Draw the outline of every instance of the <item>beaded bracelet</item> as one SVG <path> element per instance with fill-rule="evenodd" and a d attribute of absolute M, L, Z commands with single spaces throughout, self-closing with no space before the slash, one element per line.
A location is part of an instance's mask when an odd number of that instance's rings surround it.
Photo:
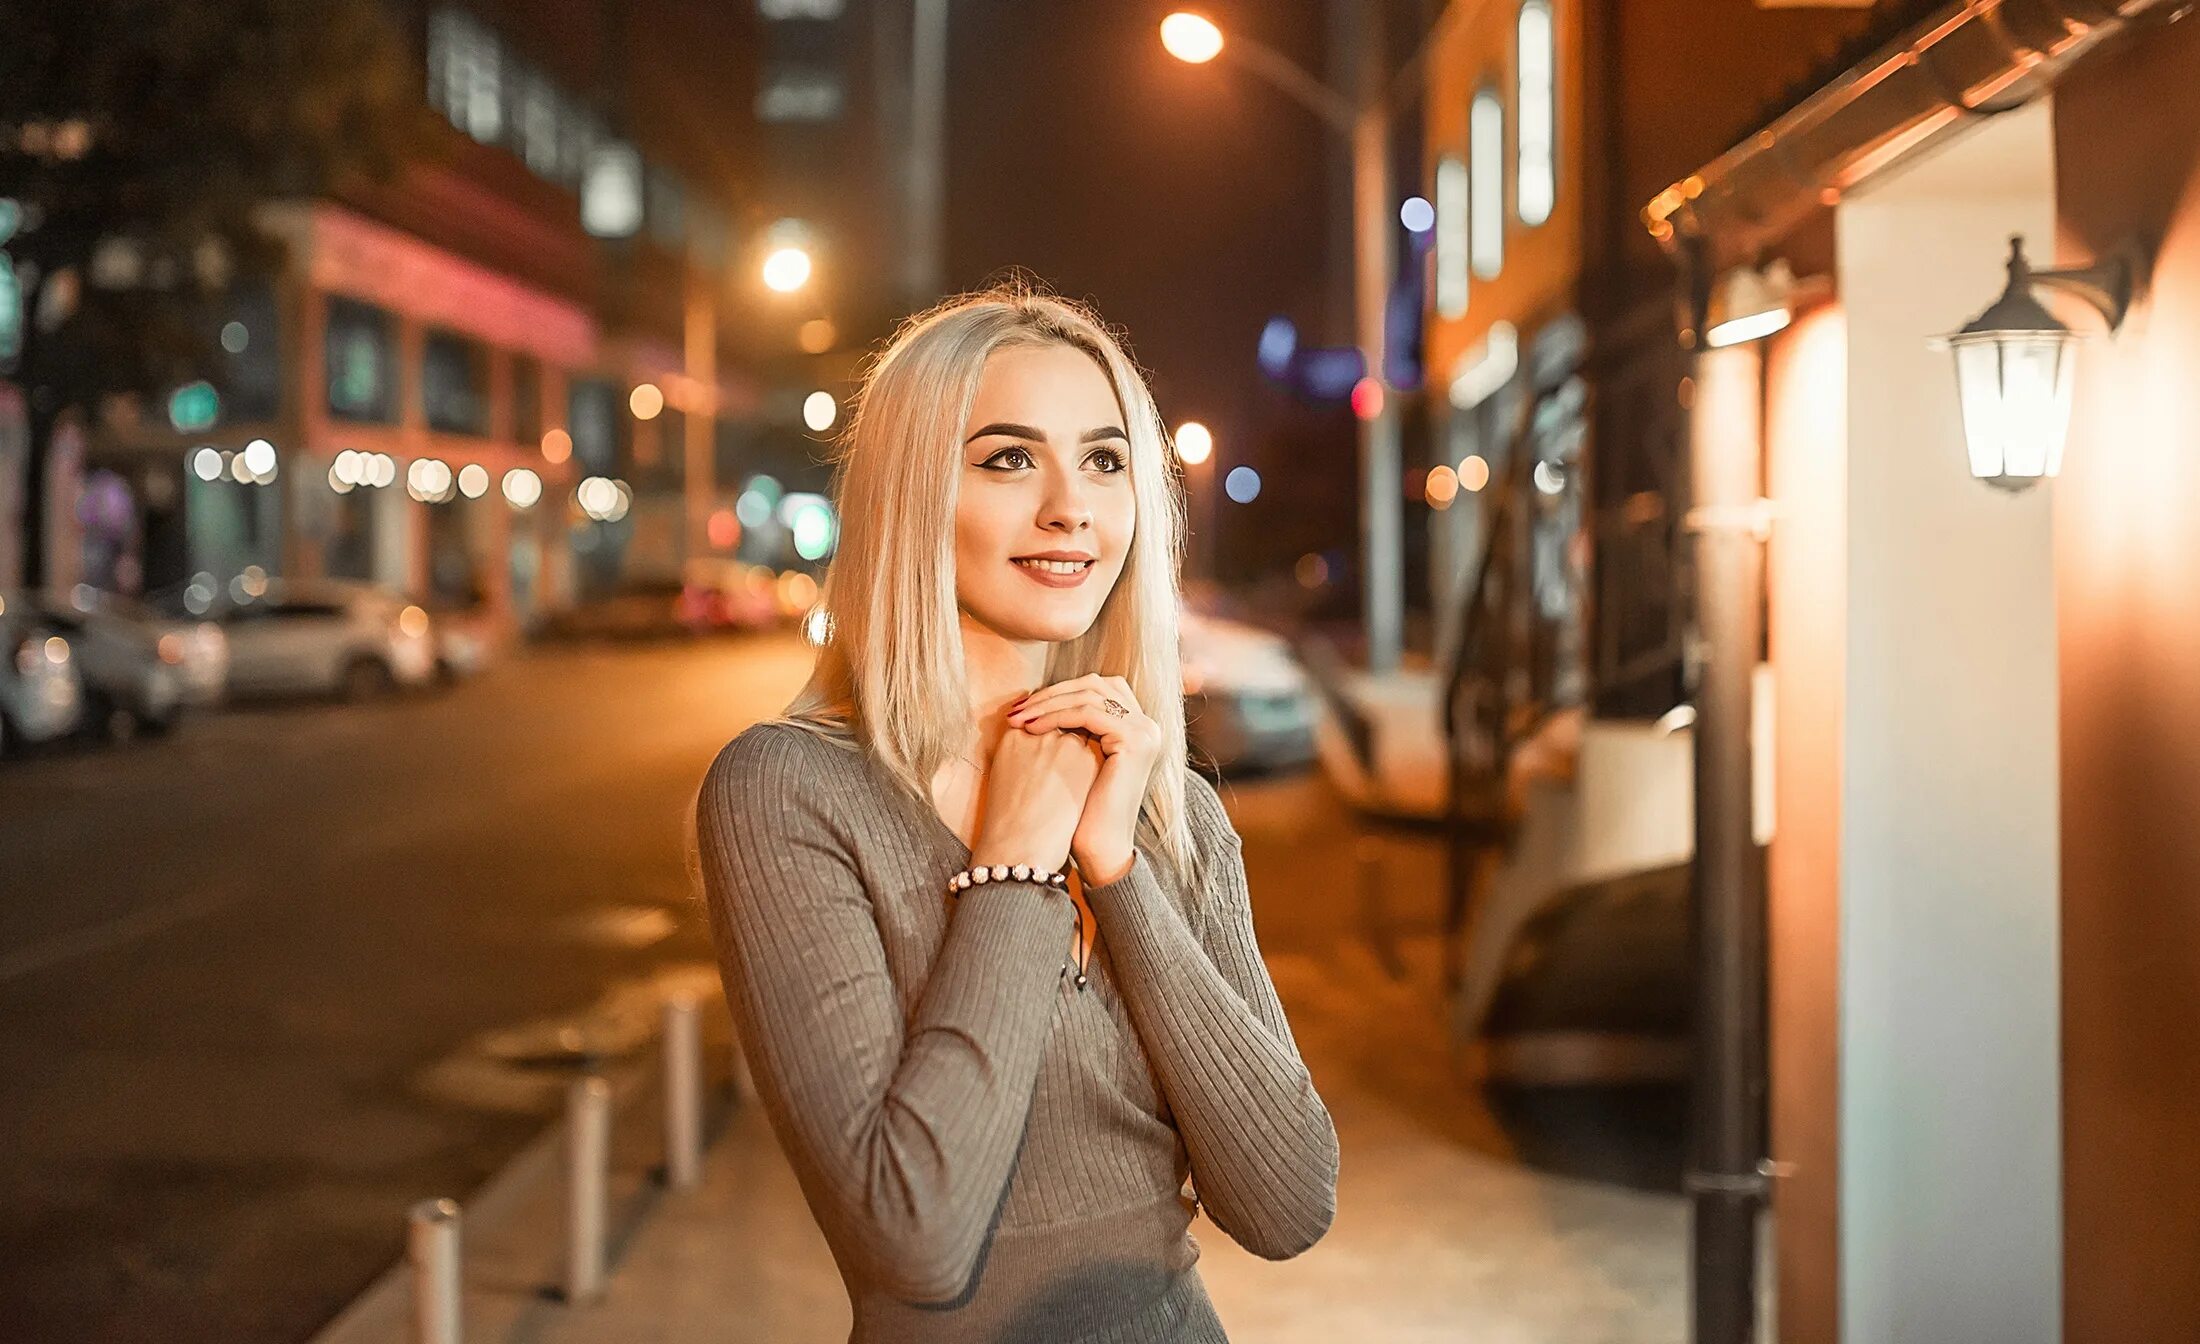
<path fill-rule="evenodd" d="M 954 896 L 975 886 L 995 882 L 1017 881 L 1034 883 L 1060 890 L 1067 890 L 1068 874 L 1062 871 L 1049 871 L 1030 864 L 978 866 L 960 871 L 948 880 L 948 894 Z"/>

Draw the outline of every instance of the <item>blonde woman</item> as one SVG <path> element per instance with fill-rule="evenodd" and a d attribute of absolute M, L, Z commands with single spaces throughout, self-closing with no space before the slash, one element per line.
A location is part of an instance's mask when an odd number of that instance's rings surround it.
<path fill-rule="evenodd" d="M 697 806 L 700 858 L 726 991 L 762 1102 L 847 1284 L 856 1342 L 1224 1341 L 1198 1273 L 1190 1225 L 1198 1210 L 1258 1256 L 1290 1258 L 1321 1238 L 1332 1218 L 1338 1145 L 1256 948 L 1238 839 L 1211 786 L 1186 768 L 1176 632 L 1180 508 L 1149 389 L 1116 338 L 1085 308 L 1018 288 L 961 298 L 908 323 L 871 367 L 838 472 L 843 532 L 823 593 L 832 624 L 810 684 L 784 718 L 745 730 L 711 767 Z"/>

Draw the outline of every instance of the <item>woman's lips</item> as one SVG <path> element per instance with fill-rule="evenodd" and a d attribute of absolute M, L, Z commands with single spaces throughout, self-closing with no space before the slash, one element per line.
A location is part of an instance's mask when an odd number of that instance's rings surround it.
<path fill-rule="evenodd" d="M 1093 561 L 1069 562 L 1031 559 L 1033 560 L 1012 560 L 1012 564 L 1023 574 L 1035 582 L 1051 588 L 1075 588 L 1085 581 L 1093 566 Z"/>

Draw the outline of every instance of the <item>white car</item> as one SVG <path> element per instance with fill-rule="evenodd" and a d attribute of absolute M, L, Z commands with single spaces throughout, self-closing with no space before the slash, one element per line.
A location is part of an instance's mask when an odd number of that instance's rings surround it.
<path fill-rule="evenodd" d="M 431 620 L 425 610 L 395 591 L 370 584 L 335 580 L 269 583 L 264 594 L 247 602 L 223 607 L 216 614 L 228 639 L 229 691 L 233 698 L 328 693 L 352 700 L 368 699 L 396 689 L 427 686 L 436 679 L 437 653 Z"/>
<path fill-rule="evenodd" d="M 1186 609 L 1180 619 L 1181 662 L 1188 733 L 1194 752 L 1222 768 L 1278 769 L 1303 766 L 1315 758 L 1316 701 L 1311 681 L 1282 637 L 1256 627 Z"/>
<path fill-rule="evenodd" d="M 19 603 L 12 605 L 0 597 L 0 740 L 7 744 L 47 742 L 73 732 L 82 717 L 84 697 L 75 651 L 65 637 Z"/>
<path fill-rule="evenodd" d="M 18 592 L 0 594 L 0 602 L 29 613 L 35 621 L 58 632 L 72 649 L 83 692 L 85 727 L 119 737 L 136 731 L 163 733 L 175 725 L 184 703 L 181 641 L 163 641 L 161 632 L 144 623 L 125 619 L 101 608 L 94 591 L 81 587 L 70 602 Z"/>
<path fill-rule="evenodd" d="M 91 617 L 103 618 L 137 628 L 152 642 L 162 660 L 177 669 L 183 704 L 202 707 L 220 703 L 226 692 L 229 660 L 228 641 L 220 625 L 205 617 L 191 614 L 177 601 L 162 602 L 149 595 L 144 600 L 80 588 L 72 603 Z"/>

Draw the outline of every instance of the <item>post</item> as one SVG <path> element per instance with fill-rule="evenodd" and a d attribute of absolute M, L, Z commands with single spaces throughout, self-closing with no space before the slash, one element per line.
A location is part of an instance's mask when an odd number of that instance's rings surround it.
<path fill-rule="evenodd" d="M 1386 301 L 1395 273 L 1394 236 L 1391 224 L 1390 124 L 1382 0 L 1362 0 L 1352 134 L 1354 250 L 1354 298 L 1356 341 L 1366 361 L 1366 372 L 1384 391 L 1376 415 L 1358 420 L 1368 671 L 1378 673 L 1395 672 L 1400 660 L 1403 614 L 1403 513 L 1400 415 L 1385 375 Z"/>
<path fill-rule="evenodd" d="M 1694 1344 L 1750 1344 L 1755 1339 L 1757 1226 L 1764 1199 L 1762 1130 L 1766 927 L 1764 877 L 1753 834 L 1751 739 L 1752 682 L 1762 635 L 1763 544 L 1759 530 L 1762 359 L 1758 345 L 1745 344 L 1698 355 L 1691 446 L 1697 586 L 1696 632 L 1700 651 L 1696 688 L 1694 922 L 1696 981 L 1694 1149 L 1686 1182 L 1692 1209 L 1692 1308 Z"/>
<path fill-rule="evenodd" d="M 708 535 L 708 520 L 715 498 L 715 431 L 718 408 L 718 383 L 716 342 L 717 306 L 713 281 L 693 265 L 688 268 L 685 301 L 684 361 L 689 397 L 683 416 L 684 557 L 691 560 L 713 552 Z"/>
<path fill-rule="evenodd" d="M 461 1210 L 455 1202 L 446 1198 L 416 1202 L 409 1213 L 408 1254 L 412 1277 L 414 1301 L 412 1344 L 461 1344 Z"/>
<path fill-rule="evenodd" d="M 674 1189 L 688 1189 L 699 1183 L 701 1175 L 703 1098 L 702 1093 L 699 1013 L 695 999 L 681 995 L 665 1001 L 663 1029 L 666 1163 L 667 1183 Z"/>
<path fill-rule="evenodd" d="M 575 1304 L 596 1300 L 604 1288 L 610 1117 L 610 1091 L 608 1083 L 598 1076 L 575 1079 L 568 1089 L 567 1123 L 568 1187 L 567 1248 L 565 1302 Z"/>
<path fill-rule="evenodd" d="M 949 0 L 913 0 L 911 111 L 903 283 L 906 300 L 912 308 L 924 308 L 939 298 L 943 285 L 943 220 L 946 138 L 946 96 Z"/>

